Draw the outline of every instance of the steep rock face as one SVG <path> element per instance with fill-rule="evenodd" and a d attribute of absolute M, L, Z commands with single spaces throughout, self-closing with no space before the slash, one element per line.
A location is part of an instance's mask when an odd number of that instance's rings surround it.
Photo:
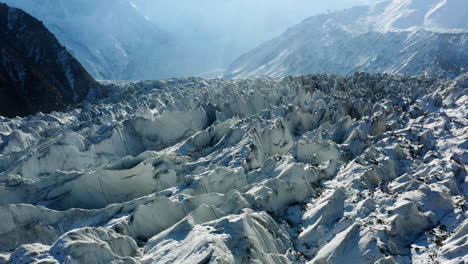
<path fill-rule="evenodd" d="M 126 0 L 47 0 L 41 1 L 19 0 L 0 0 L 10 6 L 19 8 L 25 11 L 44 22 L 46 26 L 69 51 L 74 56 L 78 59 L 93 77 L 97 79 L 122 80 L 137 79 L 157 79 L 168 76 L 168 71 L 173 70 L 170 58 L 176 54 L 169 54 L 168 44 L 169 38 L 167 34 L 162 32 L 154 23 L 147 19 L 144 15 L 137 11 L 132 1 Z M 170 43 L 171 47 L 177 43 Z"/>
<path fill-rule="evenodd" d="M 466 197 L 468 193 L 466 166 L 467 138 L 468 74 L 462 75 L 454 81 L 396 75 L 358 73 L 348 77 L 325 74 L 278 79 L 206 80 L 197 78 L 117 83 L 107 100 L 68 112 L 0 120 L 0 262 L 21 263 L 200 263 L 461 263 L 468 261 Z"/>
<path fill-rule="evenodd" d="M 394 0 L 381 2 L 372 6 L 363 6 L 312 17 L 289 29 L 285 33 L 247 53 L 232 63 L 225 73 L 225 78 L 235 78 L 259 76 L 282 77 L 280 76 L 326 72 L 348 75 L 357 71 L 416 74 L 455 77 L 468 68 L 468 29 L 466 22 L 468 8 L 458 0 L 439 1 Z"/>
<path fill-rule="evenodd" d="M 79 102 L 86 98 L 91 89 L 101 86 L 92 78 L 75 58 L 69 54 L 66 50 L 46 28 L 41 22 L 19 9 L 11 8 L 4 4 L 0 4 L 0 115 L 9 116 L 33 114 L 39 111 L 48 112 L 63 109 L 67 105 Z"/>

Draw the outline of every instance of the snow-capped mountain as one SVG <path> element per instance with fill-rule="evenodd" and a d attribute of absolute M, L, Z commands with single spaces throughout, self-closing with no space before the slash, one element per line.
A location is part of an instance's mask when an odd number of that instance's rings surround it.
<path fill-rule="evenodd" d="M 168 40 L 167 35 L 160 30 L 148 19 L 143 16 L 130 0 L 43 0 L 39 1 L 27 0 L 0 0 L 12 6 L 19 8 L 27 12 L 42 21 L 47 27 L 59 40 L 83 65 L 96 79 L 158 79 L 164 74 L 164 62 L 166 57 L 164 49 Z"/>
<path fill-rule="evenodd" d="M 97 83 L 74 57 L 70 55 L 67 51 L 47 29 L 41 22 L 21 10 L 0 3 L 0 115 L 10 116 L 34 114 L 40 111 L 45 112 L 56 110 L 63 110 L 66 106 L 80 102 L 86 98 L 90 92 L 97 94 L 101 89 L 101 85 Z"/>
<path fill-rule="evenodd" d="M 225 263 L 460 263 L 468 261 L 467 174 L 468 74 L 451 81 L 430 78 L 358 73 L 348 77 L 325 74 L 278 79 L 222 80 L 184 79 L 116 83 L 108 99 L 70 112 L 13 119 L 1 118 L 0 131 L 0 263 L 178 263 L 182 264 Z"/>
<path fill-rule="evenodd" d="M 370 8 L 365 19 L 358 22 L 366 24 L 368 28 L 372 28 L 378 31 L 413 31 L 416 29 L 421 29 L 438 32 L 468 32 L 468 8 L 465 0 L 395 0 L 391 1 L 384 1 Z"/>
<path fill-rule="evenodd" d="M 312 17 L 289 29 L 278 37 L 245 54 L 235 61 L 226 72 L 225 77 L 269 76 L 273 77 L 320 72 L 328 72 L 347 75 L 359 71 L 395 73 L 443 75 L 453 77 L 468 69 L 468 6 L 464 0 L 395 0 L 382 2 L 369 6 L 362 6 Z"/>

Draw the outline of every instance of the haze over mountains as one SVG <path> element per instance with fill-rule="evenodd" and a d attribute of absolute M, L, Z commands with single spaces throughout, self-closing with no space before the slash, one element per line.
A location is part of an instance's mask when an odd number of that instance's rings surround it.
<path fill-rule="evenodd" d="M 341 9 L 369 2 L 373 0 L 331 0 L 325 1 L 293 0 L 289 1 L 279 0 L 203 0 L 199 1 L 185 0 L 174 1 L 170 0 L 134 0 L 133 2 L 141 12 L 150 18 L 154 23 L 168 32 L 174 32 L 172 45 L 177 45 L 180 54 L 186 57 L 183 64 L 178 66 L 185 76 L 191 76 L 209 72 L 215 70 L 224 69 L 236 58 L 260 44 L 278 35 L 291 26 L 315 14 L 319 14 L 328 10 Z M 172 60 L 179 60 L 181 56 L 174 56 Z"/>
<path fill-rule="evenodd" d="M 455 77 L 468 68 L 468 9 L 464 0 L 396 0 L 394 1 L 384 1 L 374 5 L 357 7 L 311 17 L 300 24 L 289 29 L 278 37 L 261 45 L 237 59 L 226 71 L 225 78 L 262 76 L 279 77 L 287 75 L 306 74 L 320 72 L 329 72 L 347 75 L 357 71 L 416 74 Z"/>
<path fill-rule="evenodd" d="M 331 8 L 343 8 L 362 1 L 357 0 L 341 1 L 328 1 L 326 5 L 306 0 L 296 0 L 289 2 L 274 0 L 257 0 L 253 6 L 251 1 L 244 0 L 228 1 L 224 0 L 180 1 L 158 0 L 39 0 L 0 0 L 12 6 L 20 8 L 42 21 L 59 40 L 84 66 L 96 79 L 125 80 L 157 79 L 186 76 L 194 76 L 226 68 L 234 59 L 263 42 L 279 34 L 289 26 L 299 22 L 312 14 L 316 14 Z"/>
<path fill-rule="evenodd" d="M 155 1 L 103 0 L 94 1 L 86 0 L 45 0 L 41 1 L 19 0 L 1 0 L 11 5 L 21 8 L 42 20 L 49 29 L 86 68 L 96 79 L 156 79 L 185 76 L 220 76 L 222 71 L 225 78 L 263 76 L 278 77 L 288 75 L 328 72 L 346 75 L 358 71 L 418 74 L 424 73 L 454 77 L 466 68 L 466 53 L 467 11 L 462 0 L 404 0 L 386 1 L 310 17 L 298 25 L 292 25 L 326 8 L 311 1 L 298 0 L 294 4 L 277 1 L 257 1 L 254 9 L 249 1 L 218 1 L 206 0 L 196 4 L 189 1 L 178 3 L 162 0 Z M 363 2 L 332 3 L 328 6 L 340 8 Z M 247 52 L 263 41 L 267 41 L 251 51 Z M 288 26 L 292 27 L 280 35 Z"/>

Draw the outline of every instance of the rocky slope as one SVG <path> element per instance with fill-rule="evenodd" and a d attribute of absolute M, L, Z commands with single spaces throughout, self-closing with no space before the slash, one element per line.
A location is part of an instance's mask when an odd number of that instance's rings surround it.
<path fill-rule="evenodd" d="M 162 31 L 136 9 L 131 1 L 127 0 L 45 0 L 41 1 L 21 0 L 0 0 L 11 6 L 19 8 L 25 11 L 44 22 L 47 27 L 72 54 L 78 59 L 94 78 L 118 80 L 127 79 L 156 79 L 167 74 L 169 52 L 165 47 L 169 39 L 168 35 Z"/>
<path fill-rule="evenodd" d="M 11 116 L 32 114 L 39 111 L 48 112 L 55 110 L 63 110 L 65 106 L 79 102 L 85 99 L 91 91 L 96 92 L 100 86 L 86 71 L 76 59 L 68 53 L 65 49 L 40 21 L 20 10 L 0 3 L 0 115 Z"/>
<path fill-rule="evenodd" d="M 416 74 L 426 74 L 453 78 L 468 69 L 468 26 L 467 22 L 468 9 L 463 0 L 394 0 L 381 2 L 375 5 L 358 7 L 312 17 L 289 29 L 285 33 L 247 53 L 234 61 L 225 74 L 225 78 L 236 78 L 258 76 L 280 77 L 280 76 L 326 72 L 347 75 L 357 71 Z"/>
<path fill-rule="evenodd" d="M 317 75 L 271 79 L 233 80 L 175 79 L 164 81 L 120 82 L 105 101 L 66 113 L 55 113 L 19 119 L 2 119 L 0 125 L 0 257 L 0 263 L 318 263 L 461 263 L 468 261 L 468 223 L 466 209 L 467 186 L 466 182 L 468 110 L 468 75 L 461 75 L 455 82 L 428 78 L 359 73 L 352 76 Z"/>

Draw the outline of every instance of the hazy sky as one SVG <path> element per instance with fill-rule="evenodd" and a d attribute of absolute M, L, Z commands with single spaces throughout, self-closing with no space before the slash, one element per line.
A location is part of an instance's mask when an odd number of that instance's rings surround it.
<path fill-rule="evenodd" d="M 199 54 L 201 58 L 210 55 L 211 68 L 215 67 L 219 68 L 227 65 L 241 54 L 278 35 L 289 27 L 311 16 L 331 10 L 342 9 L 357 5 L 369 3 L 377 0 L 132 0 L 139 9 L 164 30 L 172 34 L 187 46 L 182 48 L 189 54 Z"/>

